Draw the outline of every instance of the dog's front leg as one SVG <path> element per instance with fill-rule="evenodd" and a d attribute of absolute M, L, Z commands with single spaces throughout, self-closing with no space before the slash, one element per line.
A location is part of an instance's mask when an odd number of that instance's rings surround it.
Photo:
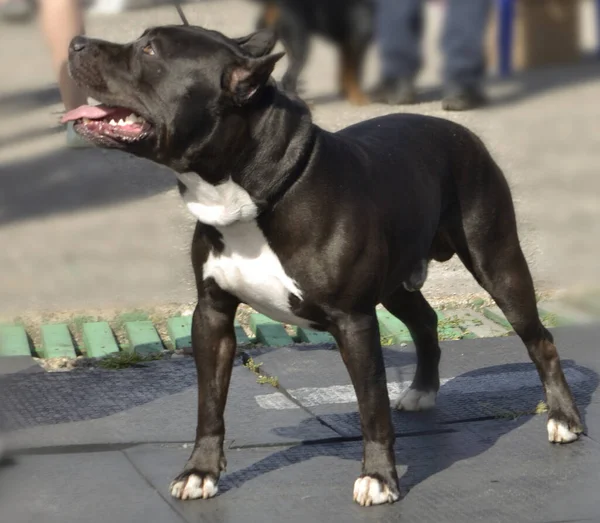
<path fill-rule="evenodd" d="M 170 491 L 172 496 L 182 500 L 214 497 L 218 491 L 217 485 L 221 471 L 225 469 L 226 463 L 223 448 L 225 430 L 224 421 L 224 411 L 236 348 L 236 340 L 233 322 L 238 303 L 218 289 L 210 295 L 201 297 L 193 315 L 192 334 L 192 343 L 198 378 L 198 417 L 196 437 L 194 449 L 182 473 L 171 482 Z"/>
<path fill-rule="evenodd" d="M 376 315 L 374 310 L 369 314 L 345 314 L 336 321 L 332 332 L 338 343 L 343 360 L 348 370 L 357 396 L 364 446 L 363 452 L 362 473 L 355 483 L 353 496 L 355 501 L 363 506 L 394 502 L 400 498 L 393 445 L 395 438 L 392 425 L 385 370 Z"/>

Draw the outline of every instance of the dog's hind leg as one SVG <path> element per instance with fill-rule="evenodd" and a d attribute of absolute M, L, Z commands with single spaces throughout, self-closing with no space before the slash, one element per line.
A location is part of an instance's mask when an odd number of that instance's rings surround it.
<path fill-rule="evenodd" d="M 410 292 L 402 287 L 396 291 L 382 302 L 386 309 L 403 322 L 407 327 L 415 344 L 417 357 L 417 366 L 415 376 L 409 389 L 402 394 L 396 406 L 400 410 L 415 411 L 428 409 L 434 407 L 437 394 L 440 384 L 438 367 L 441 353 L 438 340 L 437 325 L 437 315 L 423 296 L 421 292 Z"/>
<path fill-rule="evenodd" d="M 545 391 L 548 408 L 548 437 L 551 442 L 566 443 L 576 440 L 583 429 L 579 413 L 563 373 L 559 357 L 551 334 L 541 323 L 537 307 L 533 281 L 519 242 L 513 203 L 509 188 L 503 175 L 491 158 L 486 153 L 479 166 L 482 170 L 475 194 L 471 194 L 468 198 L 459 191 L 461 222 L 450 231 L 450 238 L 461 260 L 484 289 L 489 292 L 524 343 L 531 359 L 536 366 Z"/>
<path fill-rule="evenodd" d="M 361 505 L 366 506 L 393 502 L 399 499 L 398 479 L 393 446 L 395 437 L 392 425 L 384 362 L 381 347 L 377 318 L 374 309 L 369 313 L 340 313 L 331 330 L 339 346 L 341 355 L 349 373 L 357 396 L 363 439 L 363 451 L 362 472 L 354 486 L 354 500 Z"/>

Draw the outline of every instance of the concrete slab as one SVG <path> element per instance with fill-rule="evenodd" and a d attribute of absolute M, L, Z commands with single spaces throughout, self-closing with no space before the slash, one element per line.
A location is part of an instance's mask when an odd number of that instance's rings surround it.
<path fill-rule="evenodd" d="M 404 499 L 392 506 L 361 508 L 352 502 L 352 485 L 360 470 L 362 444 L 358 442 L 297 446 L 278 449 L 247 449 L 228 452 L 228 471 L 221 480 L 219 496 L 207 501 L 180 502 L 167 497 L 170 477 L 179 472 L 188 456 L 190 450 L 144 446 L 124 451 L 138 469 L 187 521 L 280 522 L 332 521 L 337 522 L 370 521 L 438 522 L 443 521 L 557 521 L 555 509 L 570 520 L 600 517 L 600 501 L 597 496 L 586 497 L 585 503 L 575 504 L 570 500 L 581 500 L 581 489 L 596 485 L 600 475 L 600 445 L 587 438 L 577 444 L 563 447 L 551 446 L 539 434 L 544 422 L 541 418 L 524 418 L 518 421 L 489 421 L 456 425 L 448 432 L 423 436 L 399 438 L 396 443 L 396 454 Z"/>
<path fill-rule="evenodd" d="M 394 411 L 393 420 L 397 434 L 427 431 L 438 425 L 483 418 L 510 417 L 532 412 L 544 396 L 537 373 L 519 337 L 510 337 L 442 342 L 442 359 L 440 369 L 442 383 L 436 409 L 425 413 L 407 413 Z M 296 400 L 296 409 L 300 405 L 317 415 L 322 422 L 344 435 L 352 437 L 360 436 L 360 425 L 355 398 L 349 377 L 337 351 L 323 348 L 305 348 L 301 349 L 289 348 L 266 352 L 255 360 L 262 363 L 264 371 L 278 377 L 281 387 Z M 599 367 L 595 349 L 600 329 L 596 326 L 554 329 L 566 376 L 582 413 L 594 401 L 600 401 L 597 390 Z M 385 347 L 384 352 L 390 396 L 394 401 L 413 379 L 415 357 L 412 345 L 404 347 Z M 292 409 L 293 403 L 281 393 L 272 392 L 256 398 L 263 409 Z"/>
<path fill-rule="evenodd" d="M 8 436 L 13 447 L 19 448 L 152 442 L 189 442 L 194 440 L 196 417 L 196 376 L 193 360 L 187 359 L 148 363 L 139 367 L 115 371 L 75 371 L 67 373 L 48 373 L 34 377 L 11 376 L 0 382 L 3 401 L 0 417 L 4 419 L 4 426 L 15 431 Z M 227 437 L 238 446 L 291 443 L 308 440 L 328 439 L 339 435 L 323 425 L 313 416 L 302 410 L 279 412 L 260 409 L 253 397 L 274 389 L 269 385 L 256 384 L 256 376 L 238 363 L 233 372 L 226 413 Z"/>
<path fill-rule="evenodd" d="M 44 369 L 30 356 L 11 356 L 9 357 L 4 357 L 0 358 L 0 376 L 4 376 L 17 373 L 43 373 Z"/>
<path fill-rule="evenodd" d="M 11 465 L 0 468 L 0 520 L 9 523 L 101 523 L 121 521 L 131 523 L 180 523 L 182 519 L 138 473 L 134 467 L 121 452 L 101 452 L 66 455 L 17 456 Z"/>

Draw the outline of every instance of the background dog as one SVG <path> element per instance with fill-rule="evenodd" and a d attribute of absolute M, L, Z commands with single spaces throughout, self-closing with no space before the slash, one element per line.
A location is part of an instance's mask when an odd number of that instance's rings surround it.
<path fill-rule="evenodd" d="M 317 34 L 325 38 L 337 47 L 339 55 L 339 93 L 354 104 L 364 104 L 369 101 L 361 87 L 361 77 L 365 56 L 373 35 L 375 0 L 253 0 L 265 5 L 257 25 L 258 29 L 267 27 L 276 31 L 285 48 L 289 64 L 282 81 L 282 88 L 291 93 L 296 93 L 298 80 L 308 56 L 311 34 Z"/>

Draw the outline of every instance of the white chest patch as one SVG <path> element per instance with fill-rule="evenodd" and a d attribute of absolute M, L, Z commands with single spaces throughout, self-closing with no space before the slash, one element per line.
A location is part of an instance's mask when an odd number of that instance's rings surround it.
<path fill-rule="evenodd" d="M 306 327 L 310 326 L 310 322 L 293 314 L 289 304 L 290 294 L 302 300 L 302 293 L 295 281 L 287 275 L 278 257 L 268 244 L 267 240 L 255 220 L 257 209 L 250 196 L 244 189 L 232 181 L 216 186 L 203 181 L 197 174 L 191 173 L 177 176 L 189 188 L 184 195 L 184 200 L 189 210 L 199 221 L 216 227 L 221 234 L 224 248 L 221 253 L 211 252 L 203 267 L 204 279 L 212 277 L 222 289 L 234 295 L 258 311 L 278 321 Z"/>
<path fill-rule="evenodd" d="M 188 209 L 199 221 L 208 225 L 219 226 L 226 226 L 236 222 L 252 220 L 257 216 L 257 209 L 249 194 L 239 185 L 230 180 L 219 185 L 213 185 L 205 181 L 195 173 L 177 174 L 178 179 L 186 186 L 187 190 L 183 195 L 183 199 Z"/>

